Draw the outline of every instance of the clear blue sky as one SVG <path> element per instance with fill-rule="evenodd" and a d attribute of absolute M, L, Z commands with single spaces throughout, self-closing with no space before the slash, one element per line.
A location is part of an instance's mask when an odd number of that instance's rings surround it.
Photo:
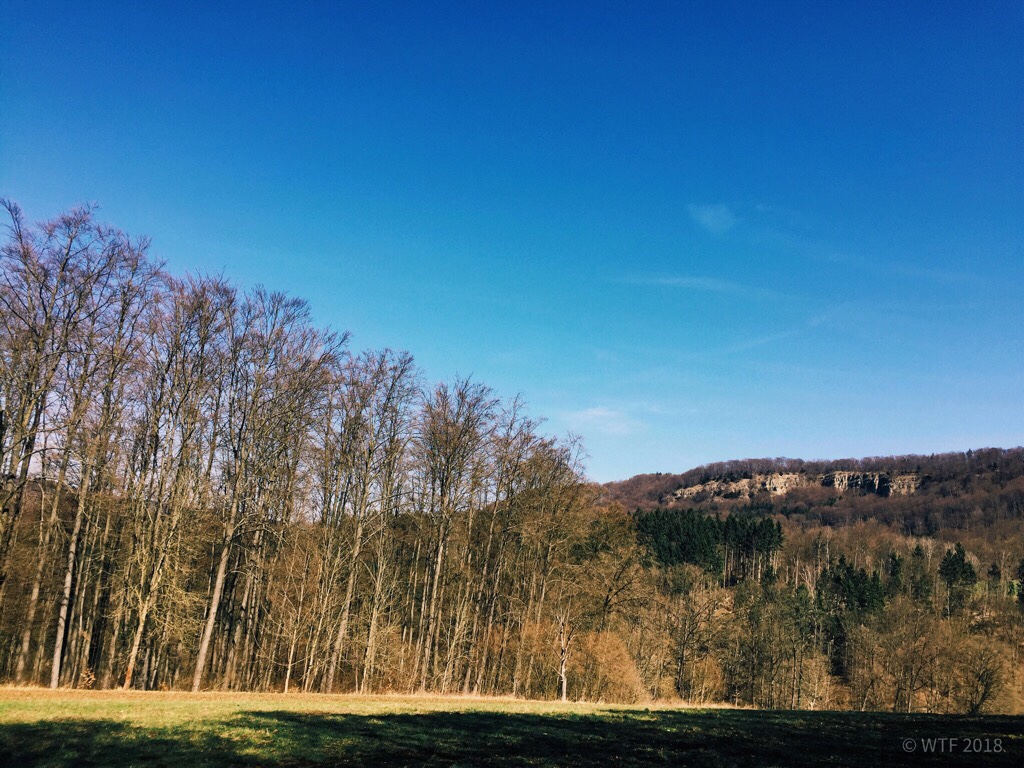
<path fill-rule="evenodd" d="M 583 435 L 591 476 L 600 481 L 753 455 L 823 458 L 1020 445 L 1024 429 L 1024 2 L 450 3 L 72 3 L 7 0 L 0 24 L 0 190 L 38 220 L 79 202 L 98 201 L 104 220 L 153 239 L 152 252 L 174 271 L 205 270 L 304 296 L 324 324 L 353 331 L 355 348 L 391 346 L 410 350 L 431 379 L 470 373 L 506 396 L 521 392 L 551 433 Z"/>

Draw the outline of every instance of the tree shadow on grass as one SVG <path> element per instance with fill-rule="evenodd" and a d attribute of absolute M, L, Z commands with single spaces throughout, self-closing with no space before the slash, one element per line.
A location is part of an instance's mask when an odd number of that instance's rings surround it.
<path fill-rule="evenodd" d="M 26 766 L 42 768 L 73 766 L 91 766 L 107 768 L 115 766 L 175 766 L 193 768 L 247 764 L 234 761 L 236 749 L 216 734 L 216 726 L 195 733 L 173 728 L 147 728 L 116 720 L 62 718 L 31 723 L 0 724 L 0 766 L 7 768 Z"/>
<path fill-rule="evenodd" d="M 174 766 L 180 768 L 283 766 L 657 766 L 830 766 L 923 765 L 1021 765 L 1024 719 L 1011 717 L 972 718 L 865 714 L 713 710 L 709 711 L 623 711 L 592 715 L 555 714 L 545 715 L 471 711 L 365 715 L 279 711 L 246 711 L 226 720 L 178 727 L 148 728 L 117 721 L 66 719 L 0 726 L 0 766 Z M 964 753 L 963 738 L 987 739 L 990 750 L 1000 738 L 1001 752 Z M 960 738 L 956 748 L 926 750 L 922 738 Z M 905 749 L 906 739 L 914 739 L 914 751 Z"/>

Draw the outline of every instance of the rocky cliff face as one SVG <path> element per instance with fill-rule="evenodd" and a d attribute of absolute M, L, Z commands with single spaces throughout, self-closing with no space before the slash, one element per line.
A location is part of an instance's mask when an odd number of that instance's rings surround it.
<path fill-rule="evenodd" d="M 919 488 L 921 484 L 921 476 L 915 473 L 908 473 L 892 476 L 890 483 L 890 495 L 908 496 L 914 494 Z"/>
<path fill-rule="evenodd" d="M 841 492 L 846 492 L 852 489 L 861 490 L 865 492 L 881 495 L 888 495 L 889 485 L 890 485 L 888 476 L 878 473 L 861 473 L 841 471 L 824 475 L 821 484 L 826 487 L 831 487 Z"/>
<path fill-rule="evenodd" d="M 873 472 L 864 473 L 839 471 L 823 475 L 821 484 L 826 487 L 832 487 L 841 492 L 846 492 L 850 490 L 859 490 L 866 493 L 873 493 L 881 496 L 900 495 L 909 495 L 915 492 L 920 484 L 920 477 L 916 474 L 907 473 L 893 476 L 885 473 Z"/>
<path fill-rule="evenodd" d="M 798 473 L 777 473 L 775 474 L 763 475 L 764 480 L 762 482 L 763 487 L 773 495 L 782 495 L 793 489 L 813 483 L 806 475 Z"/>
<path fill-rule="evenodd" d="M 915 473 L 891 474 L 876 472 L 837 471 L 823 474 L 785 473 L 759 474 L 737 480 L 716 480 L 677 489 L 672 495 L 673 499 L 740 498 L 766 492 L 773 496 L 780 496 L 800 487 L 815 486 L 833 488 L 839 493 L 868 493 L 884 496 L 897 495 L 904 496 L 914 494 L 921 484 L 921 477 Z"/>

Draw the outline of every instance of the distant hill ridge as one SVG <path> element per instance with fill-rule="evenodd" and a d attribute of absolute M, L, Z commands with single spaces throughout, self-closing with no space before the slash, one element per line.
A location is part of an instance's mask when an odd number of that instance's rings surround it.
<path fill-rule="evenodd" d="M 1024 476 L 1024 447 L 1007 448 L 988 448 L 952 453 L 812 461 L 784 458 L 747 459 L 712 463 L 678 474 L 641 474 L 623 481 L 607 483 L 602 486 L 606 498 L 630 508 L 674 507 L 719 500 L 744 502 L 760 497 L 784 497 L 799 491 L 814 493 L 813 489 L 826 489 L 830 495 L 871 495 L 882 497 L 937 493 L 945 497 L 963 495 L 977 491 L 999 489 Z"/>

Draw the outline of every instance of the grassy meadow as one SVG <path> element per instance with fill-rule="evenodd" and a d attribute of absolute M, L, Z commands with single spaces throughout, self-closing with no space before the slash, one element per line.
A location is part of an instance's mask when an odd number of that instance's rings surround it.
<path fill-rule="evenodd" d="M 219 768 L 223 766 L 627 766 L 947 765 L 1020 765 L 1024 757 L 1024 718 L 1007 716 L 963 717 L 846 713 L 776 712 L 724 708 L 704 709 L 613 706 L 500 699 L 282 694 L 113 692 L 0 688 L 0 766 L 179 766 L 183 768 Z"/>

